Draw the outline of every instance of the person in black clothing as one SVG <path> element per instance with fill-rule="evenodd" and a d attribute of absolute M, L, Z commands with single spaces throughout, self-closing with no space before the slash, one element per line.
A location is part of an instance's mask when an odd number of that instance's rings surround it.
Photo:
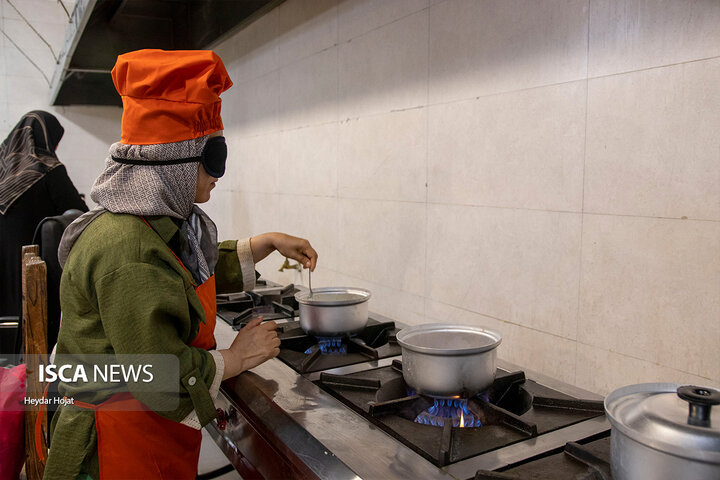
<path fill-rule="evenodd" d="M 64 129 L 52 114 L 42 111 L 31 111 L 23 116 L 0 146 L 0 316 L 19 316 L 21 312 L 20 298 L 21 282 L 21 246 L 31 244 L 36 226 L 44 217 L 60 215 L 69 209 L 88 210 L 87 206 L 69 178 L 65 167 L 57 158 L 55 151 L 64 133 Z"/>

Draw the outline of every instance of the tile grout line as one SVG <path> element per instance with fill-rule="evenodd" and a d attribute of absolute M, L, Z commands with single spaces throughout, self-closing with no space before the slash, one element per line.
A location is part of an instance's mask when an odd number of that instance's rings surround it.
<path fill-rule="evenodd" d="M 592 80 L 662 68 L 715 59 L 720 57 L 720 55 L 678 62 L 665 64 L 618 72 L 590 77 L 589 74 L 589 62 L 586 63 L 586 74 L 585 78 L 523 88 L 515 90 L 503 91 L 496 92 L 485 95 L 475 96 L 454 100 L 432 105 L 439 105 L 481 98 L 494 95 L 501 94 L 518 92 L 540 88 L 565 84 L 585 80 Z M 354 40 L 360 38 L 376 31 L 394 24 L 427 10 L 429 15 L 429 10 L 447 1 L 443 0 L 433 5 L 430 5 L 393 20 L 387 23 L 380 25 L 346 40 L 340 41 L 339 36 L 339 28 L 336 28 L 336 38 L 333 44 L 308 54 L 292 62 L 268 71 L 254 78 L 241 83 L 240 85 L 255 80 L 259 79 L 267 75 L 288 67 L 292 66 L 317 54 L 322 53 L 332 48 L 338 47 L 342 44 L 350 43 Z M 339 10 L 336 3 L 336 25 L 339 25 Z M 588 46 L 587 49 L 589 58 L 589 28 L 586 37 Z M 590 12 L 588 7 L 588 28 L 590 23 Z M 431 106 L 428 102 L 427 106 Z"/>
<path fill-rule="evenodd" d="M 586 167 L 588 127 L 589 82 L 588 78 L 589 74 L 590 52 L 590 29 L 591 25 L 590 6 L 589 0 L 588 2 L 586 37 L 586 49 L 585 112 L 583 151 L 582 184 L 581 197 L 580 229 L 578 273 L 577 304 L 576 315 L 575 346 L 574 379 L 574 384 L 578 384 L 578 346 L 580 334 L 580 320 L 582 295 L 583 273 L 583 255 L 584 233 L 584 225 L 585 211 L 584 207 L 585 193 Z"/>
<path fill-rule="evenodd" d="M 339 4 L 337 1 L 335 5 L 336 13 L 336 37 L 335 41 L 336 45 L 336 118 L 337 131 L 336 132 L 337 145 L 336 158 L 336 179 L 335 202 L 335 230 L 334 235 L 336 248 L 340 245 L 341 233 L 341 212 L 339 183 L 340 169 L 340 139 L 341 135 L 340 114 L 340 54 L 339 37 L 340 11 Z M 336 249 L 335 254 L 335 265 L 337 269 L 333 283 L 337 284 L 337 275 L 342 274 L 340 271 L 340 249 Z"/>
<path fill-rule="evenodd" d="M 271 135 L 277 133 L 281 133 L 292 132 L 305 129 L 319 127 L 333 124 L 336 121 L 321 121 L 321 122 L 306 124 L 289 128 L 279 128 L 273 131 L 266 131 L 259 133 L 255 133 L 247 135 L 242 135 L 238 138 L 241 140 L 251 139 Z M 338 111 L 338 118 L 337 123 L 352 121 L 358 121 L 381 116 L 426 108 L 426 106 L 421 105 L 419 106 L 414 106 L 373 113 L 365 115 L 340 119 Z"/>
<path fill-rule="evenodd" d="M 640 215 L 599 212 L 594 212 L 548 209 L 493 205 L 468 204 L 444 202 L 438 201 L 434 202 L 430 201 L 429 205 L 455 206 L 473 208 L 504 209 L 523 211 L 567 214 L 588 215 L 603 216 L 620 217 L 639 218 L 665 220 L 695 221 L 699 222 L 720 223 L 720 219 L 685 218 L 677 217 L 667 217 L 647 215 Z M 403 200 L 390 200 L 384 199 L 381 201 L 397 201 L 401 202 Z M 417 203 L 419 202 L 405 201 L 411 203 Z"/>
<path fill-rule="evenodd" d="M 589 64 L 585 77 L 563 81 L 520 88 L 512 90 L 504 90 L 446 101 L 427 105 L 427 107 L 436 106 L 448 105 L 462 102 L 466 102 L 496 96 L 525 92 L 546 88 L 559 86 L 582 82 L 602 79 L 659 69 L 712 60 L 720 59 L 720 55 L 716 56 L 708 57 L 667 64 L 648 67 L 609 74 L 595 76 L 593 77 L 589 76 Z"/>
<path fill-rule="evenodd" d="M 630 359 L 646 363 L 676 371 L 677 372 L 698 377 L 712 381 L 718 381 L 703 375 L 691 372 L 668 365 L 644 358 L 638 357 L 615 350 L 583 342 L 578 342 L 579 344 L 621 356 Z"/>
<path fill-rule="evenodd" d="M 327 51 L 333 48 L 338 48 L 342 45 L 350 43 L 355 40 L 386 27 L 392 25 L 431 8 L 430 5 L 403 16 L 395 19 L 387 23 L 380 25 L 346 40 L 340 41 L 339 36 L 339 10 L 337 2 L 336 4 L 336 38 L 333 44 L 312 52 L 300 58 L 296 59 L 291 62 L 273 69 L 265 72 L 255 78 L 249 79 L 236 85 L 241 85 L 260 78 L 283 69 L 293 66 L 313 56 Z"/>
<path fill-rule="evenodd" d="M 355 279 L 389 289 L 393 291 L 403 293 L 408 295 L 414 297 L 418 298 L 422 300 L 425 298 L 423 295 L 399 288 L 397 286 L 389 285 L 384 284 L 372 279 L 368 279 L 356 274 L 347 273 L 340 271 L 339 267 L 335 269 L 329 268 L 324 268 L 324 270 L 342 275 L 351 278 Z"/>
<path fill-rule="evenodd" d="M 428 108 L 425 112 L 425 205 L 424 209 L 425 217 L 425 251 L 423 288 L 422 317 L 426 320 L 428 289 L 428 273 L 429 243 L 430 235 L 429 212 L 429 153 L 430 143 L 429 139 L 430 135 L 429 129 L 430 113 Z M 427 13 L 427 19 L 426 66 L 426 94 L 425 105 L 429 103 L 430 65 L 430 6 L 428 2 Z"/>
<path fill-rule="evenodd" d="M 365 200 L 375 202 L 387 202 L 407 204 L 423 204 L 440 206 L 461 207 L 483 209 L 492 209 L 511 210 L 542 213 L 565 214 L 571 214 L 585 216 L 600 216 L 657 220 L 672 220 L 692 222 L 715 223 L 720 223 L 720 219 L 685 218 L 611 213 L 599 212 L 589 212 L 565 210 L 557 210 L 521 207 L 490 205 L 480 205 L 431 201 L 404 200 L 389 198 L 374 198 L 351 196 L 342 196 L 338 194 L 337 199 L 360 200 Z M 331 195 L 311 194 L 307 194 L 288 192 L 269 192 L 257 190 L 241 190 L 229 188 L 228 191 L 253 193 L 256 194 L 275 194 L 279 196 L 298 196 L 322 198 L 335 198 Z"/>
<path fill-rule="evenodd" d="M 468 308 L 446 303 L 440 300 L 434 299 L 427 299 L 430 301 L 455 309 L 465 312 L 485 317 L 510 325 L 526 329 L 538 333 L 547 335 L 575 343 L 577 343 L 574 339 L 550 332 L 537 328 L 503 319 L 495 316 L 475 311 Z"/>
<path fill-rule="evenodd" d="M 470 309 L 454 305 L 438 300 L 432 300 L 432 301 L 445 306 L 472 314 L 486 317 L 510 325 L 550 336 L 582 345 L 613 353 L 624 357 L 659 366 L 697 377 L 706 378 L 705 376 L 683 370 L 646 359 L 637 357 L 617 351 L 594 345 L 550 332 L 549 332 L 525 325 L 505 320 L 501 318 L 471 310 Z M 707 380 L 713 380 L 709 378 Z"/>
<path fill-rule="evenodd" d="M 444 102 L 428 103 L 424 106 L 414 106 L 397 110 L 401 111 L 412 108 L 428 108 L 434 106 L 452 105 L 452 104 L 482 99 L 497 96 L 531 91 L 540 89 L 565 85 L 586 81 L 586 82 L 618 76 L 666 68 L 712 60 L 720 59 L 720 55 L 661 65 L 659 65 L 632 70 L 591 77 L 589 75 L 589 64 L 586 69 L 586 74 L 584 78 L 578 78 L 564 81 L 532 86 L 510 90 L 503 90 L 445 101 Z M 261 79 L 286 67 L 279 67 L 248 80 L 238 85 L 241 85 Z M 301 61 L 323 52 L 331 48 L 337 47 L 340 45 L 335 45 L 313 53 L 298 61 Z M 363 118 L 382 115 L 390 112 L 377 112 L 372 114 L 358 116 L 357 118 Z M 421 10 L 402 18 L 406 18 L 421 12 Z M 395 22 L 392 22 L 383 26 L 389 25 Z"/>
<path fill-rule="evenodd" d="M 427 105 L 418 105 L 386 111 L 371 113 L 354 117 L 347 117 L 348 120 L 352 119 L 356 120 L 375 117 L 409 110 L 451 105 L 458 103 L 467 102 L 497 96 L 526 92 L 540 89 L 560 86 L 574 83 L 585 82 L 588 86 L 590 81 L 605 78 L 663 68 L 682 65 L 716 59 L 720 59 L 720 56 L 715 56 L 671 64 L 651 67 L 647 68 L 594 77 L 587 76 L 584 78 L 529 87 L 513 90 L 501 91 L 480 95 L 451 100 L 445 102 L 429 103 L 429 97 Z M 281 132 L 313 127 L 329 123 L 330 122 L 319 122 L 321 123 L 304 125 L 287 129 L 280 129 Z M 259 133 L 242 137 L 240 138 L 250 138 L 265 135 L 268 133 Z M 277 70 L 266 73 L 248 81 L 256 81 Z"/>

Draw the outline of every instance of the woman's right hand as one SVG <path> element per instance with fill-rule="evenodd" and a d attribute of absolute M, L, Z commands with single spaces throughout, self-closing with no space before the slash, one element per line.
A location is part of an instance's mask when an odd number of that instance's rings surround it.
<path fill-rule="evenodd" d="M 255 367 L 279 354 L 280 340 L 277 335 L 275 321 L 262 322 L 262 316 L 250 321 L 245 327 L 241 329 L 228 349 L 220 350 L 225 364 L 223 380 L 233 377 L 245 371 Z"/>

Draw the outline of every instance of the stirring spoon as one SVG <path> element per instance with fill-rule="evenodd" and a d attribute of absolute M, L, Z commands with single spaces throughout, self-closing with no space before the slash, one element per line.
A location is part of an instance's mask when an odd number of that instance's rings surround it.
<path fill-rule="evenodd" d="M 309 290 L 310 290 L 308 298 L 311 298 L 313 293 L 312 290 L 311 275 L 311 271 L 308 267 L 308 274 L 309 286 Z"/>

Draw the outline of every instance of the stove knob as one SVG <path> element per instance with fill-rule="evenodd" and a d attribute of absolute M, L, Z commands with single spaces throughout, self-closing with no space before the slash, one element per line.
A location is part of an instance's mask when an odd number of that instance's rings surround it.
<path fill-rule="evenodd" d="M 217 411 L 217 416 L 216 420 L 219 430 L 225 430 L 226 426 L 226 420 L 229 416 L 221 409 L 219 408 L 215 411 Z"/>

